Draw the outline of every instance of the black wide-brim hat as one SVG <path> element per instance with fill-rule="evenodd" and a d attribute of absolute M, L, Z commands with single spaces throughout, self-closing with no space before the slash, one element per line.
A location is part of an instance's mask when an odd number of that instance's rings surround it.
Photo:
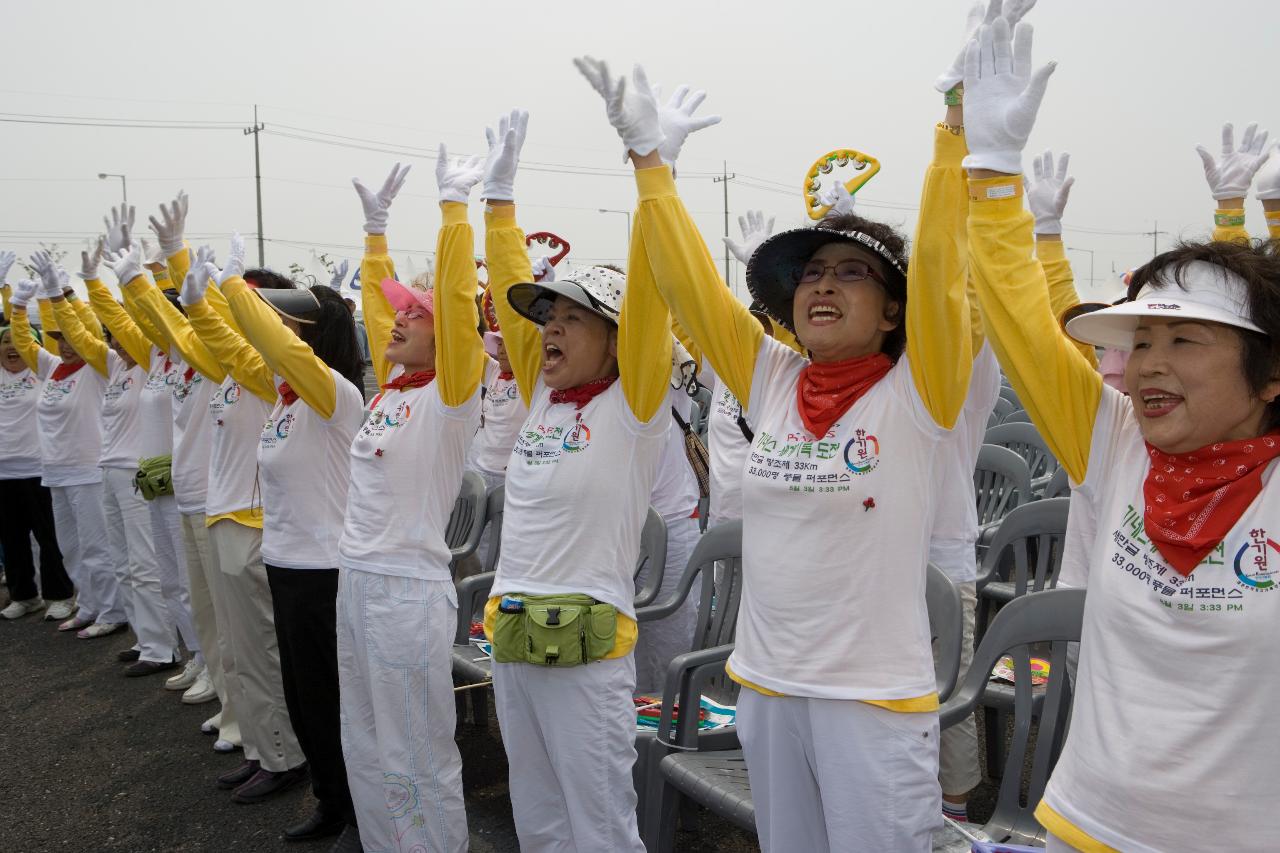
<path fill-rule="evenodd" d="M 316 317 L 321 307 L 318 298 L 308 289 L 296 289 L 254 288 L 254 292 L 279 314 L 284 317 L 300 323 L 311 324 L 316 322 Z"/>

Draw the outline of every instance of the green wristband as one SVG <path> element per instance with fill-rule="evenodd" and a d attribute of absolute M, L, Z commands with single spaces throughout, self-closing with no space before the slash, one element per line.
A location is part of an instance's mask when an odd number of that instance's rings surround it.
<path fill-rule="evenodd" d="M 1215 213 L 1214 218 L 1215 225 L 1221 227 L 1240 227 L 1245 225 L 1245 216 L 1242 214 L 1227 214 Z"/>
<path fill-rule="evenodd" d="M 947 91 L 944 95 L 944 103 L 948 106 L 959 106 L 963 104 L 963 97 L 964 89 L 962 84 L 958 84 Z"/>

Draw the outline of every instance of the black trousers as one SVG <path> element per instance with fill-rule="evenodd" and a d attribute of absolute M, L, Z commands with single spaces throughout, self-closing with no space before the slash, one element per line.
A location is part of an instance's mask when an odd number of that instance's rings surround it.
<path fill-rule="evenodd" d="M 336 633 L 336 603 L 339 573 L 337 569 L 313 570 L 288 569 L 266 565 L 272 595 L 275 626 L 279 648 L 284 692 L 291 723 L 310 768 L 313 792 L 326 816 L 345 819 L 353 827 L 356 821 L 348 784 L 341 742 L 340 704 Z"/>
<path fill-rule="evenodd" d="M 3 549 L 8 588 L 11 600 L 27 600 L 42 594 L 45 600 L 63 600 L 74 596 L 74 587 L 65 569 L 56 538 L 50 491 L 36 478 L 0 480 L 0 545 Z M 37 591 L 30 536 L 34 534 L 40 550 L 41 590 Z"/>

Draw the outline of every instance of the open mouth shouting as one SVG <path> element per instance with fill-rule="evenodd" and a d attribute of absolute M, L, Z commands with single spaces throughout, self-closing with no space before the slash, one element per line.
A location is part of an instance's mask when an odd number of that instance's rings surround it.
<path fill-rule="evenodd" d="M 1178 407 L 1183 401 L 1182 397 L 1157 388 L 1145 388 L 1140 391 L 1142 404 L 1141 411 L 1144 417 L 1151 418 L 1163 417 Z"/>
<path fill-rule="evenodd" d="M 816 302 L 809 307 L 808 316 L 809 323 L 814 326 L 829 325 L 838 322 L 844 315 L 836 306 L 828 302 Z"/>
<path fill-rule="evenodd" d="M 544 354 L 543 371 L 551 371 L 563 363 L 565 357 L 563 352 L 556 344 L 548 342 L 544 344 Z"/>

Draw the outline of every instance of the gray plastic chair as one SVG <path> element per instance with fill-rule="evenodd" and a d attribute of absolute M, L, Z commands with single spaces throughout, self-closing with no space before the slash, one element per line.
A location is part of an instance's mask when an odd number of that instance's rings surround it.
<path fill-rule="evenodd" d="M 445 531 L 446 542 L 451 551 L 451 565 L 456 565 L 459 560 L 473 555 L 477 549 L 485 522 L 487 504 L 486 486 L 482 477 L 474 471 L 466 471 L 463 477 L 459 495 L 456 501 Z"/>
<path fill-rule="evenodd" d="M 1071 489 L 1066 468 L 1059 467 L 1054 473 L 1046 485 L 1042 497 L 1045 498 L 1070 497 Z"/>
<path fill-rule="evenodd" d="M 1016 407 L 1013 402 L 1002 396 L 995 401 L 993 411 L 1001 421 L 1009 414 L 1014 411 Z"/>
<path fill-rule="evenodd" d="M 1001 423 L 1032 423 L 1029 413 L 1023 409 L 1016 409 L 1002 419 Z"/>
<path fill-rule="evenodd" d="M 1017 395 L 1010 385 L 1002 382 L 999 392 L 999 396 L 1012 404 L 1014 409 L 1022 408 L 1021 404 Z"/>
<path fill-rule="evenodd" d="M 1000 416 L 993 410 L 989 416 L 986 428 L 988 429 L 999 424 L 1001 420 Z"/>
<path fill-rule="evenodd" d="M 977 579 L 979 599 L 1005 603 L 1028 592 L 1036 592 L 1056 586 L 1069 510 L 1069 498 L 1060 497 L 1040 500 L 1015 508 L 1002 520 L 980 565 Z"/>
<path fill-rule="evenodd" d="M 707 386 L 700 386 L 693 398 L 694 405 L 689 422 L 692 430 L 705 442 L 707 434 L 709 415 L 712 400 L 711 391 Z"/>
<path fill-rule="evenodd" d="M 494 571 L 500 554 L 502 525 L 505 506 L 505 484 L 500 484 L 489 491 L 486 501 L 486 522 L 489 526 L 489 539 L 490 547 L 484 563 L 483 570 L 489 572 Z"/>
<path fill-rule="evenodd" d="M 639 608 L 651 603 L 656 597 L 661 587 L 665 570 L 668 532 L 665 522 L 653 507 L 649 507 L 641 535 L 640 552 L 633 577 L 637 579 L 646 568 L 653 567 L 646 576 L 643 588 L 637 590 L 633 606 Z"/>
<path fill-rule="evenodd" d="M 991 671 L 1002 656 L 1010 653 L 1014 663 L 1014 729 L 992 817 L 982 829 L 994 842 L 1043 846 L 1045 831 L 1033 816 L 1065 739 L 1069 718 L 1071 697 L 1067 669 L 1067 645 L 1080 639 L 1085 600 L 1085 590 L 1063 589 L 1032 593 L 1017 599 L 1002 609 L 976 649 L 972 663 L 959 688 L 940 710 L 941 727 L 946 728 L 967 718 L 982 701 Z M 1029 659 L 1034 645 L 1037 657 L 1047 657 L 1050 664 L 1050 677 L 1037 701 L 1033 700 Z M 1033 744 L 1030 735 L 1034 717 L 1037 729 Z M 1031 755 L 1030 772 L 1026 773 L 1027 755 Z"/>
<path fill-rule="evenodd" d="M 977 518 L 979 526 L 979 553 L 984 553 L 1004 517 L 1015 508 L 1031 500 L 1031 477 L 1026 461 L 1017 453 L 1007 448 L 994 445 L 984 444 L 980 449 L 974 472 L 975 493 L 977 502 Z"/>
<path fill-rule="evenodd" d="M 1045 441 L 1031 423 L 1003 423 L 986 431 L 983 443 L 1006 447 L 1020 454 L 1027 462 L 1031 477 L 1033 489 L 1038 493 L 1043 490 L 1052 474 L 1060 467 Z"/>
<path fill-rule="evenodd" d="M 926 601 L 935 661 L 935 676 L 940 701 L 945 701 L 955 687 L 959 673 L 963 635 L 963 606 L 959 589 L 948 575 L 931 562 L 926 568 Z"/>

